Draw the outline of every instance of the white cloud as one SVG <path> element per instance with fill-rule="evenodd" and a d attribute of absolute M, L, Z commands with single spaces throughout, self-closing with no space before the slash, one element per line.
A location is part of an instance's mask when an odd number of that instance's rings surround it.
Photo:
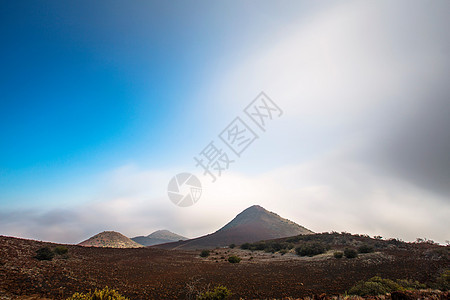
<path fill-rule="evenodd" d="M 317 232 L 337 230 L 413 240 L 417 237 L 426 237 L 442 242 L 450 238 L 446 229 L 450 226 L 447 216 L 450 212 L 448 206 L 443 205 L 443 200 L 396 178 L 382 177 L 366 166 L 349 161 L 341 154 L 333 154 L 303 164 L 288 166 L 255 176 L 227 172 L 215 183 L 210 183 L 207 177 L 200 176 L 204 187 L 202 198 L 192 207 L 180 208 L 171 203 L 165 193 L 166 184 L 172 173 L 141 170 L 127 166 L 113 171 L 108 183 L 97 194 L 106 196 L 100 200 L 70 209 L 47 211 L 17 211 L 0 220 L 3 234 L 61 242 L 78 242 L 102 230 L 117 230 L 128 236 L 147 234 L 154 230 L 165 228 L 190 237 L 200 236 L 217 230 L 242 210 L 254 204 L 258 204 Z M 157 196 L 148 196 L 158 189 Z M 162 185 L 165 191 L 159 191 Z"/>

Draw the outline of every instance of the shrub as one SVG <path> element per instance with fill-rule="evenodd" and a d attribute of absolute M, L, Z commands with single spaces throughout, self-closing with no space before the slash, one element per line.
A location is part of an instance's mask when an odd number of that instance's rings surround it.
<path fill-rule="evenodd" d="M 374 251 L 373 247 L 368 246 L 368 245 L 365 244 L 363 245 L 358 248 L 358 252 L 361 253 L 370 253 Z"/>
<path fill-rule="evenodd" d="M 438 278 L 437 281 L 436 288 L 442 291 L 446 291 L 450 290 L 450 269 L 446 269 Z"/>
<path fill-rule="evenodd" d="M 208 257 L 210 255 L 210 251 L 208 250 L 202 250 L 200 254 L 201 257 Z"/>
<path fill-rule="evenodd" d="M 365 296 L 374 295 L 383 295 L 387 293 L 388 291 L 381 283 L 368 281 L 370 282 L 360 282 L 349 290 L 349 294 L 354 295 Z"/>
<path fill-rule="evenodd" d="M 357 253 L 356 250 L 348 248 L 347 247 L 344 251 L 344 256 L 347 258 L 355 258 L 357 257 Z"/>
<path fill-rule="evenodd" d="M 279 251 L 281 255 L 283 255 L 289 252 L 288 251 L 287 249 L 283 249 Z"/>
<path fill-rule="evenodd" d="M 129 299 L 123 296 L 116 291 L 107 287 L 105 287 L 105 288 L 101 290 L 97 290 L 97 288 L 94 292 L 90 292 L 86 294 L 81 293 L 77 293 L 73 294 L 70 298 L 67 298 L 67 300 L 129 300 Z"/>
<path fill-rule="evenodd" d="M 220 300 L 229 298 L 232 294 L 230 290 L 224 286 L 220 285 L 215 287 L 213 291 L 208 291 L 200 294 L 197 298 L 197 300 Z"/>
<path fill-rule="evenodd" d="M 250 249 L 253 250 L 264 250 L 266 248 L 266 244 L 263 242 L 257 242 L 259 243 L 255 243 L 250 246 Z"/>
<path fill-rule="evenodd" d="M 284 243 L 274 242 L 267 245 L 266 249 L 269 248 L 275 252 L 279 251 L 287 247 L 287 244 Z M 270 252 L 272 252 L 271 250 Z"/>
<path fill-rule="evenodd" d="M 265 247 L 264 252 L 269 253 L 275 253 L 276 252 L 275 249 L 271 248 L 266 248 Z"/>
<path fill-rule="evenodd" d="M 54 255 L 54 253 L 48 247 L 45 247 L 41 248 L 36 251 L 36 255 L 35 258 L 39 260 L 49 260 L 49 261 L 53 259 Z"/>
<path fill-rule="evenodd" d="M 292 237 L 287 239 L 286 242 L 291 243 L 297 243 L 301 238 L 298 236 L 294 237 Z"/>
<path fill-rule="evenodd" d="M 228 260 L 230 263 L 239 263 L 241 260 L 241 258 L 237 256 L 232 255 L 232 256 L 229 257 Z"/>
<path fill-rule="evenodd" d="M 57 246 L 54 250 L 55 253 L 59 255 L 63 255 L 68 253 L 68 249 L 66 247 L 62 246 Z"/>
<path fill-rule="evenodd" d="M 401 280 L 396 280 L 397 284 L 408 290 L 425 289 L 427 285 L 423 284 L 422 284 L 417 281 L 410 280 L 406 279 L 399 279 Z"/>
<path fill-rule="evenodd" d="M 241 245 L 240 248 L 244 250 L 246 250 L 250 249 L 250 243 L 245 243 Z"/>
<path fill-rule="evenodd" d="M 296 248 L 296 253 L 301 256 L 312 256 L 324 253 L 327 249 L 327 247 L 323 244 L 315 242 L 313 243 L 308 243 Z"/>
<path fill-rule="evenodd" d="M 339 251 L 335 252 L 333 253 L 335 254 L 333 254 L 336 259 L 341 259 L 343 256 L 344 255 L 343 252 Z"/>
<path fill-rule="evenodd" d="M 367 282 L 361 281 L 356 284 L 356 285 L 349 290 L 349 294 L 353 295 L 366 296 L 370 296 L 383 295 L 387 293 L 391 293 L 395 291 L 404 291 L 405 289 L 399 284 L 389 279 L 384 279 L 378 276 L 370 278 Z"/>
<path fill-rule="evenodd" d="M 237 246 L 233 243 L 234 244 L 230 244 L 229 247 L 230 248 L 232 249 L 236 247 Z"/>

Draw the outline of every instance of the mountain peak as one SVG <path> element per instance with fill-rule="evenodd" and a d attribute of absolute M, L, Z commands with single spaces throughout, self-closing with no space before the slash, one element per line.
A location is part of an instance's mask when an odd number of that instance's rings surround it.
<path fill-rule="evenodd" d="M 302 234 L 310 234 L 314 232 L 289 220 L 285 219 L 274 213 L 269 211 L 258 205 L 254 205 L 244 210 L 240 213 L 231 221 L 216 232 L 199 238 L 162 245 L 160 247 L 171 249 L 188 249 L 211 248 L 226 246 L 232 244 L 241 244 L 247 242 L 255 242 L 260 240 L 264 240 L 287 237 Z"/>
<path fill-rule="evenodd" d="M 287 219 L 282 218 L 277 214 L 267 210 L 259 205 L 253 205 L 244 210 L 240 213 L 230 222 L 220 229 L 219 231 L 229 230 L 232 228 L 241 226 L 245 225 L 249 226 L 252 224 L 256 225 L 257 224 L 264 227 L 270 226 L 276 228 L 281 226 L 286 228 L 290 226 L 289 231 L 302 231 L 299 233 L 311 233 L 313 232 Z M 294 228 L 297 230 L 292 230 Z"/>
<path fill-rule="evenodd" d="M 152 233 L 147 236 L 149 236 L 157 234 L 163 234 L 172 233 L 171 231 L 164 229 L 160 230 L 157 230 Z"/>
<path fill-rule="evenodd" d="M 139 236 L 132 238 L 132 240 L 140 244 L 145 246 L 149 246 L 166 243 L 178 241 L 183 240 L 187 240 L 187 238 L 183 236 L 174 233 L 168 230 L 163 229 L 165 230 L 158 230 L 146 236 Z"/>
<path fill-rule="evenodd" d="M 99 233 L 88 239 L 78 244 L 82 246 L 93 247 L 101 247 L 122 248 L 138 248 L 143 246 L 138 244 L 122 234 L 118 232 L 112 231 L 104 231 Z"/>
<path fill-rule="evenodd" d="M 165 230 L 158 230 L 152 233 L 147 236 L 149 238 L 167 239 L 176 240 L 183 240 L 188 239 L 183 236 L 179 235 L 168 230 L 164 229 Z"/>
<path fill-rule="evenodd" d="M 253 205 L 249 207 L 243 211 L 242 212 L 242 213 L 248 211 L 267 211 L 266 209 L 259 205 Z"/>

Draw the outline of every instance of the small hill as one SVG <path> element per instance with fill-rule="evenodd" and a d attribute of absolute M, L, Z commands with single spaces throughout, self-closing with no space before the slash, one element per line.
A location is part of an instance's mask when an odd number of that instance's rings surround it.
<path fill-rule="evenodd" d="M 78 244 L 79 245 L 89 247 L 99 247 L 120 248 L 139 248 L 143 246 L 137 243 L 120 233 L 112 231 L 104 231 Z"/>
<path fill-rule="evenodd" d="M 246 209 L 239 214 L 230 222 L 214 233 L 197 238 L 184 241 L 159 245 L 155 247 L 167 249 L 194 249 L 211 248 L 227 246 L 233 243 L 238 244 L 263 240 L 273 239 L 298 235 L 303 234 L 312 234 L 313 232 L 287 219 L 285 219 L 274 213 L 269 211 L 258 205 L 254 205 Z"/>
<path fill-rule="evenodd" d="M 154 232 L 147 236 L 138 236 L 130 239 L 140 244 L 145 246 L 149 246 L 167 243 L 186 240 L 189 239 L 185 237 L 174 233 L 167 230 L 159 230 Z"/>

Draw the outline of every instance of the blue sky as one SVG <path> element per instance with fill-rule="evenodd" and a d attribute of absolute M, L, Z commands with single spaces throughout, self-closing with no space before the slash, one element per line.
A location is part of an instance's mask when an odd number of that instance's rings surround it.
<path fill-rule="evenodd" d="M 287 10 L 288 2 L 279 13 L 272 11 L 273 5 L 261 2 L 257 6 L 253 3 L 226 2 L 214 4 L 203 1 L 169 3 L 161 1 L 137 1 L 131 4 L 118 1 L 93 3 L 89 1 L 76 3 L 49 1 L 13 3 L 4 0 L 1 11 L 2 65 L 0 139 L 2 143 L 0 159 L 1 173 L 0 189 L 2 205 L 16 203 L 33 204 L 36 193 L 50 185 L 58 190 L 58 186 L 70 188 L 80 184 L 94 173 L 134 160 L 152 167 L 166 167 L 180 163 L 180 143 L 190 156 L 201 140 L 203 123 L 211 121 L 203 110 L 196 93 L 211 74 L 220 74 L 230 60 L 251 55 L 251 50 L 270 42 L 271 33 L 301 14 L 301 5 L 296 4 L 297 10 Z M 184 135 L 190 135 L 189 140 L 181 140 Z"/>
<path fill-rule="evenodd" d="M 96 1 L 0 1 L 0 207 L 1 211 L 0 234 L 65 242 L 76 242 L 99 231 L 113 229 L 130 236 L 146 234 L 163 227 L 191 237 L 214 231 L 249 205 L 259 204 L 316 231 L 338 230 L 395 236 L 410 240 L 422 236 L 442 241 L 450 238 L 447 233 L 450 191 L 448 156 L 450 139 L 446 130 L 449 93 L 448 87 L 450 38 L 447 32 L 449 5 L 446 1 L 355 2 L 257 1 Z M 193 159 L 262 90 L 283 108 L 284 114 L 245 154 L 220 181 L 212 185 L 206 181 L 203 199 L 191 208 L 179 209 L 168 200 L 165 189 L 170 178 L 178 172 L 196 171 Z M 389 212 L 402 211 L 401 218 Z M 427 220 L 411 225 L 414 219 Z"/>

